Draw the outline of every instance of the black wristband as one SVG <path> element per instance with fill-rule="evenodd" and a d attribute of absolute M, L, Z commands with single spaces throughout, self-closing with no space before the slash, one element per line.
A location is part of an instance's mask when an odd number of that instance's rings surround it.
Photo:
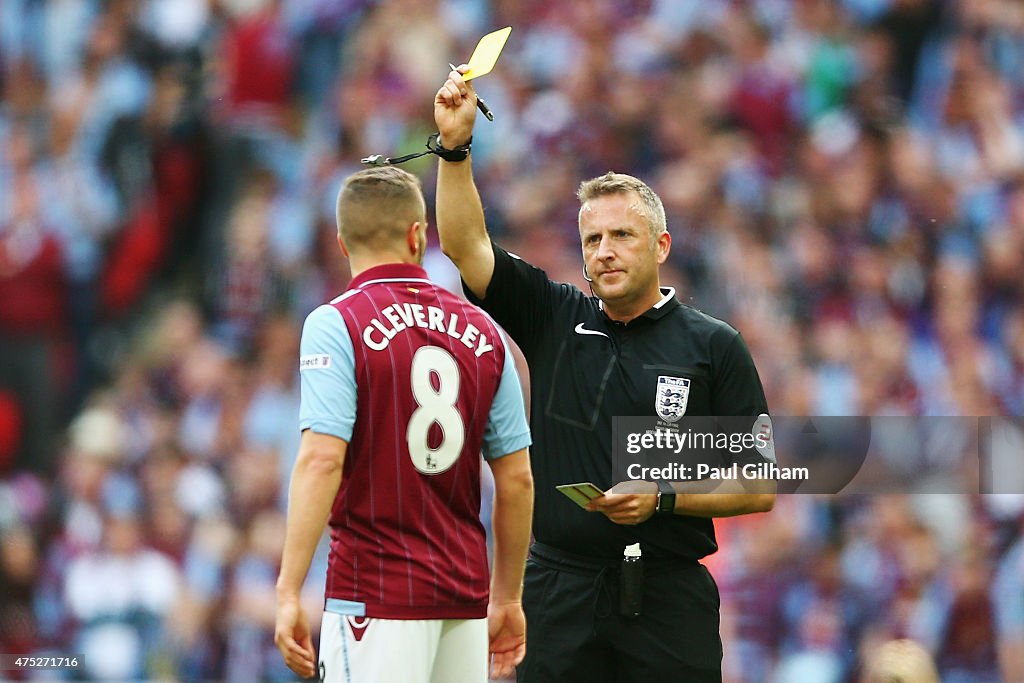
<path fill-rule="evenodd" d="M 461 162 L 468 158 L 471 149 L 472 137 L 464 144 L 452 149 L 444 148 L 440 142 L 439 133 L 434 133 L 427 138 L 426 151 L 408 154 L 398 157 L 387 157 L 377 154 L 363 158 L 361 163 L 377 166 L 383 166 L 400 164 L 429 154 L 434 154 L 449 162 Z"/>
<path fill-rule="evenodd" d="M 471 150 L 472 137 L 464 144 L 452 149 L 445 148 L 441 144 L 439 133 L 435 133 L 428 137 L 427 147 L 430 152 L 449 162 L 460 162 L 467 159 Z"/>

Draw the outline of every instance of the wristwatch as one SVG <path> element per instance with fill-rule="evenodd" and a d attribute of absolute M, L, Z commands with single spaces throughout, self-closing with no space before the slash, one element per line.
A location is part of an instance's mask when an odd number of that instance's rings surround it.
<path fill-rule="evenodd" d="M 675 490 L 670 482 L 663 480 L 657 482 L 659 489 L 656 504 L 656 513 L 659 515 L 674 515 L 676 495 Z"/>

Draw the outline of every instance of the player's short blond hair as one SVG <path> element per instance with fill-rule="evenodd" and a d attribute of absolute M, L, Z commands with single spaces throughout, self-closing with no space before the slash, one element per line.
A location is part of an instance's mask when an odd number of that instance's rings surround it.
<path fill-rule="evenodd" d="M 581 209 L 590 200 L 603 196 L 633 192 L 639 197 L 640 201 L 638 208 L 648 219 L 652 235 L 656 237 L 667 230 L 666 214 L 661 199 L 648 185 L 641 180 L 633 176 L 609 171 L 602 175 L 582 182 L 577 192 L 577 196 L 581 204 Z"/>
<path fill-rule="evenodd" d="M 426 211 L 420 180 L 412 174 L 393 166 L 367 168 L 350 175 L 343 183 L 338 195 L 336 211 L 338 231 L 348 249 L 387 249 L 401 240 L 412 222 L 426 222 Z"/>

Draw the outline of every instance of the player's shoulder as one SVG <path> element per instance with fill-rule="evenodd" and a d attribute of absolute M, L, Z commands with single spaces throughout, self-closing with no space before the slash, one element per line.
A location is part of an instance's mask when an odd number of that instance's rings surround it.
<path fill-rule="evenodd" d="M 391 282 L 372 282 L 372 281 L 346 290 L 326 303 L 315 309 L 311 316 L 315 314 L 322 317 L 325 322 L 337 318 L 360 319 L 367 316 L 374 316 L 384 307 L 394 303 L 396 299 L 392 291 Z"/>
<path fill-rule="evenodd" d="M 322 304 L 314 309 L 306 316 L 305 323 L 305 328 L 332 327 L 342 323 L 341 312 L 335 305 L 336 298 L 329 303 Z"/>
<path fill-rule="evenodd" d="M 325 308 L 332 309 L 340 313 L 340 312 L 357 304 L 361 299 L 365 299 L 368 293 L 367 288 L 361 287 L 354 287 L 343 292 L 318 308 Z M 371 286 L 368 291 L 373 291 Z"/>
<path fill-rule="evenodd" d="M 439 300 L 443 302 L 447 309 L 465 316 L 473 321 L 475 326 L 482 329 L 489 329 L 497 344 L 505 345 L 504 335 L 501 327 L 489 312 L 482 307 L 450 291 L 439 286 Z"/>
<path fill-rule="evenodd" d="M 463 296 L 438 284 L 433 284 L 433 294 L 438 304 L 447 308 L 451 308 L 457 311 L 464 311 L 471 314 L 485 317 L 489 320 L 492 319 L 488 312 L 482 307 Z"/>
<path fill-rule="evenodd" d="M 355 297 L 363 292 L 362 288 L 353 288 L 345 291 L 335 297 L 322 306 L 333 307 L 342 306 L 346 305 L 346 302 L 351 302 Z"/>

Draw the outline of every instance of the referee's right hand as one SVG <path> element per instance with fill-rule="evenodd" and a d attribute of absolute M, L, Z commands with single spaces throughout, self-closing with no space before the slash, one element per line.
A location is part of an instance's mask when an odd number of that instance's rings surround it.
<path fill-rule="evenodd" d="M 468 143 L 472 136 L 477 110 L 475 92 L 471 84 L 463 80 L 462 72 L 468 70 L 468 65 L 460 65 L 457 70 L 450 71 L 448 78 L 435 95 L 434 108 L 434 116 L 442 145 L 449 149 Z"/>
<path fill-rule="evenodd" d="M 656 491 L 658 486 L 654 482 L 638 481 L 620 482 L 614 486 L 603 495 L 593 499 L 589 502 L 586 509 L 592 512 L 599 512 L 603 514 L 614 523 L 622 525 L 637 525 L 652 517 L 655 511 L 657 498 Z"/>
<path fill-rule="evenodd" d="M 309 621 L 302 608 L 299 596 L 285 598 L 279 597 L 276 615 L 275 634 L 275 643 L 282 655 L 287 666 L 302 678 L 314 678 L 316 671 L 316 654 L 313 648 L 309 626 Z"/>

